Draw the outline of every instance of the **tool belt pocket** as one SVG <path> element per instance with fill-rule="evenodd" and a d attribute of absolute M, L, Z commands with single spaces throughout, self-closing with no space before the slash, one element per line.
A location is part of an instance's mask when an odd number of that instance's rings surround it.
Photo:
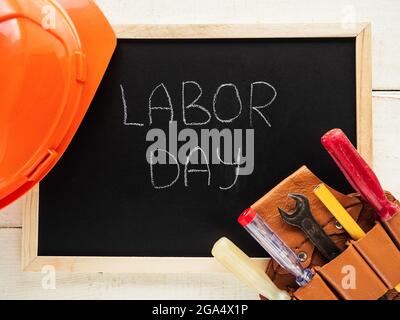
<path fill-rule="evenodd" d="M 322 182 L 305 167 L 302 167 L 257 201 L 252 206 L 271 227 L 276 234 L 297 254 L 304 268 L 310 268 L 314 274 L 313 279 L 305 286 L 300 288 L 296 285 L 294 277 L 281 267 L 273 260 L 269 263 L 266 272 L 278 288 L 287 290 L 295 300 L 327 300 L 342 299 L 349 300 L 356 299 L 375 300 L 383 296 L 400 283 L 400 253 L 399 249 L 400 229 L 400 215 L 391 219 L 389 223 L 375 222 L 375 212 L 358 194 L 344 195 L 334 190 L 330 189 L 349 214 L 366 233 L 361 239 L 354 241 L 313 193 L 314 188 Z M 288 203 L 287 194 L 296 193 L 305 195 L 309 200 L 312 214 L 324 231 L 341 251 L 336 257 L 329 261 L 324 258 L 302 231 L 285 223 L 277 211 L 277 207 L 289 208 L 294 204 Z M 388 192 L 387 196 L 390 201 L 397 201 Z M 399 299 L 395 294 L 394 299 Z"/>
<path fill-rule="evenodd" d="M 347 249 L 334 259 L 321 267 L 318 266 L 314 268 L 315 272 L 323 278 L 326 283 L 337 293 L 340 298 L 347 300 L 376 300 L 383 296 L 388 290 L 386 286 L 371 267 L 364 259 L 353 244 L 350 243 Z"/>
<path fill-rule="evenodd" d="M 292 298 L 295 300 L 338 300 L 337 296 L 332 290 L 318 274 L 314 274 L 312 280 L 304 287 L 300 287 L 299 289 L 292 293 Z"/>
<path fill-rule="evenodd" d="M 315 272 L 335 291 L 340 298 L 347 300 L 355 300 L 359 299 L 368 300 L 376 300 L 385 294 L 388 290 L 393 289 L 396 285 L 400 283 L 400 252 L 390 238 L 380 223 L 377 223 L 364 237 L 357 241 L 349 241 L 348 248 L 337 257 L 323 266 L 318 266 L 314 268 Z"/>
<path fill-rule="evenodd" d="M 335 299 L 354 300 L 360 299 L 367 300 L 375 300 L 383 296 L 388 290 L 393 289 L 396 285 L 400 283 L 400 252 L 387 233 L 381 224 L 377 223 L 363 238 L 357 241 L 349 241 L 348 248 L 337 257 L 323 266 L 317 266 L 313 268 L 315 275 L 312 282 L 294 292 L 293 297 L 298 300 L 331 300 Z"/>
<path fill-rule="evenodd" d="M 388 289 L 392 289 L 400 283 L 400 252 L 390 237 L 386 232 L 381 223 L 378 222 L 364 237 L 356 241 L 350 241 L 350 245 L 354 247 L 357 251 L 375 272 L 386 286 Z"/>
<path fill-rule="evenodd" d="M 384 222 L 382 222 L 382 224 L 385 229 L 391 237 L 394 242 L 397 246 L 397 247 L 400 251 L 400 214 L 397 214 L 392 218 L 388 221 Z M 392 201 L 396 201 L 391 194 L 387 194 L 388 199 Z"/>

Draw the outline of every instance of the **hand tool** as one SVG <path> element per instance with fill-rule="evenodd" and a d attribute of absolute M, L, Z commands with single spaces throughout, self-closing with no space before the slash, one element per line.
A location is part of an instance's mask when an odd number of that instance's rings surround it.
<path fill-rule="evenodd" d="M 354 189 L 374 208 L 381 218 L 384 221 L 388 220 L 400 211 L 400 207 L 396 204 L 390 202 L 386 197 L 377 177 L 369 166 L 357 151 L 343 132 L 341 129 L 333 129 L 325 134 L 321 139 L 322 144 L 331 156 Z"/>
<path fill-rule="evenodd" d="M 260 294 L 270 300 L 291 300 L 290 296 L 286 291 L 278 289 L 262 268 L 258 267 L 245 253 L 226 237 L 221 237 L 214 245 L 212 249 L 212 255 L 225 267 L 237 277 L 248 285 L 256 290 Z"/>
<path fill-rule="evenodd" d="M 315 194 L 319 199 L 327 208 L 336 219 L 343 227 L 353 240 L 357 240 L 363 237 L 365 233 L 352 217 L 340 203 L 324 184 L 319 184 L 314 190 Z"/>
<path fill-rule="evenodd" d="M 307 235 L 310 240 L 317 248 L 323 256 L 329 260 L 333 259 L 340 254 L 340 250 L 336 246 L 330 238 L 324 231 L 314 218 L 311 212 L 308 199 L 304 195 L 298 194 L 289 194 L 288 196 L 296 201 L 296 205 L 295 210 L 291 213 L 286 213 L 283 209 L 279 208 L 278 209 L 283 220 L 291 225 L 299 228 Z"/>
<path fill-rule="evenodd" d="M 268 225 L 252 208 L 248 208 L 239 216 L 238 221 L 250 234 L 271 256 L 275 260 L 285 269 L 296 276 L 296 281 L 299 286 L 304 286 L 309 282 L 310 282 L 313 276 L 310 269 L 303 269 L 303 268 L 296 254 L 276 235 Z"/>
<path fill-rule="evenodd" d="M 358 240 L 365 236 L 366 234 L 334 196 L 324 184 L 320 184 L 313 190 L 316 195 L 332 214 L 343 227 L 349 234 L 353 240 Z M 395 288 L 396 292 L 400 292 L 400 283 Z"/>

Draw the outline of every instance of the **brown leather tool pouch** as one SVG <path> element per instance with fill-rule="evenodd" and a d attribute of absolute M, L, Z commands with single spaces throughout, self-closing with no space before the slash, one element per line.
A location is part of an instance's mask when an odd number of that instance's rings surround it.
<path fill-rule="evenodd" d="M 388 290 L 384 283 L 380 279 L 373 270 L 358 252 L 351 243 L 348 248 L 337 257 L 323 266 L 315 268 L 316 272 L 327 282 L 342 299 L 349 300 L 376 300 L 383 296 Z"/>
<path fill-rule="evenodd" d="M 297 300 L 339 300 L 336 296 L 324 281 L 318 274 L 315 274 L 313 278 L 307 286 L 300 288 L 294 292 L 292 296 Z"/>
<path fill-rule="evenodd" d="M 294 299 L 301 300 L 307 300 L 316 299 L 320 300 L 345 299 L 378 299 L 397 284 L 400 270 L 400 252 L 380 224 L 376 224 L 374 210 L 356 194 L 344 195 L 330 188 L 333 194 L 365 232 L 367 232 L 366 236 L 358 241 L 351 241 L 350 237 L 316 196 L 313 191 L 316 186 L 323 182 L 304 166 L 280 183 L 251 206 L 269 225 L 273 230 L 301 259 L 303 267 L 312 269 L 315 274 L 314 279 L 306 286 L 299 289 L 293 276 L 282 268 L 273 260 L 269 263 L 266 272 L 277 286 L 290 292 Z M 300 229 L 289 225 L 282 220 L 277 209 L 279 207 L 287 211 L 294 210 L 295 203 L 286 196 L 290 193 L 299 193 L 305 195 L 309 200 L 310 208 L 315 219 L 322 227 L 325 232 L 342 252 L 341 254 L 331 261 L 326 261 Z M 397 223 L 392 223 L 387 229 L 399 227 Z M 393 196 L 388 194 L 389 200 L 394 200 Z M 355 286 L 352 276 L 355 270 Z"/>
<path fill-rule="evenodd" d="M 380 223 L 377 223 L 364 237 L 357 241 L 351 241 L 352 244 L 364 259 L 371 267 L 390 290 L 400 283 L 400 252 Z"/>
<path fill-rule="evenodd" d="M 399 250 L 400 250 L 400 213 L 397 213 L 394 217 L 387 221 L 383 222 L 382 223 L 386 230 L 388 232 L 392 239 L 396 244 Z M 393 196 L 389 195 L 388 198 L 389 200 L 399 202 L 395 200 L 394 200 Z"/>

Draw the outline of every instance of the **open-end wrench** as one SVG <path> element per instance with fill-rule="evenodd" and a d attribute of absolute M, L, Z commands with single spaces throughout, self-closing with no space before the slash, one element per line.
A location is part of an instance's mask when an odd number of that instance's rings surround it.
<path fill-rule="evenodd" d="M 296 206 L 293 212 L 289 213 L 280 208 L 278 208 L 280 214 L 283 220 L 289 224 L 296 227 L 300 228 L 308 237 L 312 243 L 313 243 L 323 256 L 329 260 L 333 259 L 340 254 L 341 251 L 339 250 L 328 235 L 324 231 L 314 218 L 311 212 L 308 199 L 304 195 L 298 194 L 289 194 L 288 196 L 296 201 Z"/>

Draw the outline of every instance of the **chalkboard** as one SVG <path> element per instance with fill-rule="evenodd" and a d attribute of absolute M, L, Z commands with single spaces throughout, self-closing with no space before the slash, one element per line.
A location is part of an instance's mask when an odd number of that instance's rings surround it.
<path fill-rule="evenodd" d="M 38 256 L 162 257 L 209 257 L 212 246 L 219 237 L 228 236 L 250 256 L 265 257 L 265 253 L 235 220 L 239 214 L 279 182 L 301 166 L 306 165 L 318 176 L 333 187 L 343 192 L 352 191 L 320 144 L 320 137 L 331 128 L 341 127 L 353 143 L 357 145 L 356 37 L 337 38 L 195 39 L 119 39 L 116 50 L 95 97 L 83 122 L 67 151 L 51 173 L 41 182 L 39 202 Z"/>

